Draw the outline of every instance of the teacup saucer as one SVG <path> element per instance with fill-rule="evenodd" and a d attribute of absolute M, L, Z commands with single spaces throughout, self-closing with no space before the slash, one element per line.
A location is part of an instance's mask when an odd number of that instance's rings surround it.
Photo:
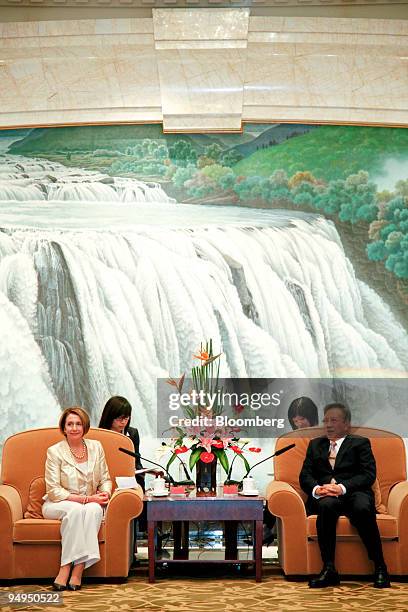
<path fill-rule="evenodd" d="M 248 496 L 257 496 L 259 495 L 259 491 L 257 490 L 252 490 L 247 492 L 241 491 L 238 492 L 239 495 Z"/>

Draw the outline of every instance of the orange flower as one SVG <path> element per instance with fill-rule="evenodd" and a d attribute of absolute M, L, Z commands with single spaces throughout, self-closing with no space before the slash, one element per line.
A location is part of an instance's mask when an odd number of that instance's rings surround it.
<path fill-rule="evenodd" d="M 207 352 L 203 351 L 202 351 L 198 354 L 200 355 L 194 355 L 193 353 L 193 357 L 202 361 L 206 361 L 209 359 L 209 355 Z"/>
<path fill-rule="evenodd" d="M 185 378 L 185 374 L 183 374 L 180 378 L 179 380 L 172 378 L 167 379 L 166 383 L 172 386 L 175 386 L 180 394 L 181 394 Z"/>
<path fill-rule="evenodd" d="M 210 364 L 221 356 L 222 353 L 221 353 L 217 355 L 210 356 L 206 351 L 199 351 L 201 352 L 197 355 L 193 354 L 193 357 L 203 362 L 201 366 L 205 366 Z"/>

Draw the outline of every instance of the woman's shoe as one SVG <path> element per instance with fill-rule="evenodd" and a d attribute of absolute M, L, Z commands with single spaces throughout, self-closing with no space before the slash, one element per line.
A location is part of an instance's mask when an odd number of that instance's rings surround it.
<path fill-rule="evenodd" d="M 67 589 L 67 585 L 66 584 L 62 584 L 55 582 L 53 582 L 52 587 L 54 591 L 63 591 Z"/>
<path fill-rule="evenodd" d="M 72 591 L 76 591 L 80 590 L 82 585 L 81 584 L 77 584 L 69 583 L 67 588 Z"/>

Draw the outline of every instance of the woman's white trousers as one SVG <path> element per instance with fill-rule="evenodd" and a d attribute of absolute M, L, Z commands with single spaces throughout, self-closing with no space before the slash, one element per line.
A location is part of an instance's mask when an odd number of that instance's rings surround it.
<path fill-rule="evenodd" d="M 45 519 L 61 519 L 61 537 L 62 543 L 61 566 L 71 563 L 77 564 L 81 563 L 85 563 L 85 569 L 89 567 L 100 560 L 100 556 L 98 540 L 98 534 L 103 516 L 103 509 L 98 503 L 92 503 L 82 504 L 71 501 L 52 502 L 47 500 L 43 503 L 42 512 Z"/>

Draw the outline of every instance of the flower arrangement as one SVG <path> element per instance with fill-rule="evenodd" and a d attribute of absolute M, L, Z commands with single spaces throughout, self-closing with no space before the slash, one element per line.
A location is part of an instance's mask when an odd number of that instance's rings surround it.
<path fill-rule="evenodd" d="M 216 427 L 214 417 L 222 413 L 223 407 L 217 399 L 210 408 L 206 405 L 205 398 L 213 394 L 219 397 L 219 372 L 221 353 L 214 355 L 213 350 L 212 339 L 201 345 L 200 350 L 193 357 L 199 360 L 200 364 L 192 368 L 191 377 L 194 391 L 203 393 L 195 393 L 199 400 L 196 404 L 183 407 L 187 422 L 191 422 L 197 417 L 204 416 L 202 425 L 188 425 L 175 428 L 175 435 L 171 446 L 167 447 L 172 453 L 166 467 L 167 471 L 177 458 L 181 463 L 187 476 L 191 480 L 188 474 L 185 462 L 181 456 L 190 451 L 188 464 L 190 469 L 199 467 L 198 461 L 209 465 L 218 460 L 226 474 L 226 484 L 231 484 L 239 482 L 231 480 L 232 468 L 238 456 L 243 463 L 248 474 L 250 466 L 245 456 L 247 450 L 253 453 L 258 453 L 262 449 L 254 447 L 248 447 L 249 439 L 240 439 L 237 433 L 240 428 Z M 185 373 L 178 379 L 167 379 L 168 384 L 173 385 L 181 396 L 185 379 Z M 234 454 L 230 462 L 227 454 L 229 450 Z M 244 407 L 236 406 L 236 411 L 239 412 Z"/>

